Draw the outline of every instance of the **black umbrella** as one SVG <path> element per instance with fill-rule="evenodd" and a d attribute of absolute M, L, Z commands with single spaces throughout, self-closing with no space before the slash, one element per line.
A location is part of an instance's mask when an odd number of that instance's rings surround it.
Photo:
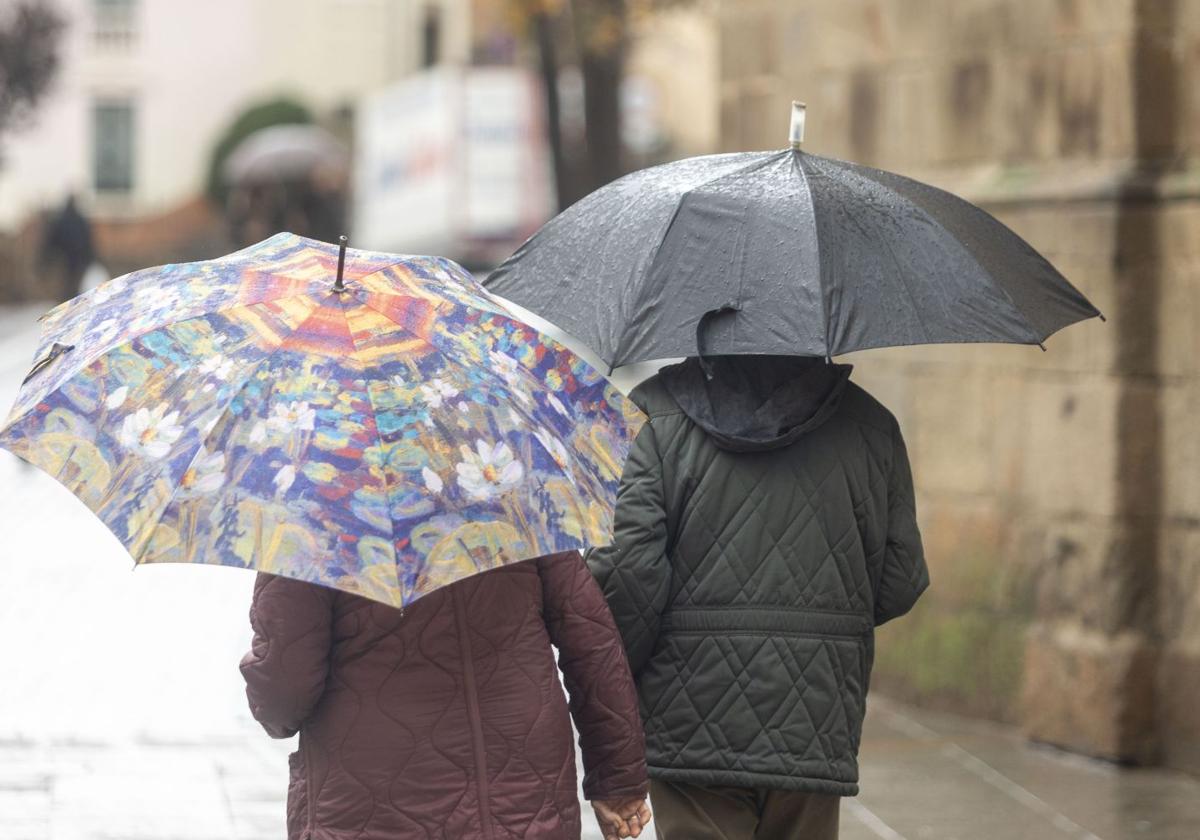
<path fill-rule="evenodd" d="M 587 196 L 545 225 L 486 279 L 487 288 L 544 317 L 589 345 L 612 367 L 645 360 L 702 354 L 773 354 L 831 356 L 872 347 L 951 342 L 1039 343 L 1064 326 L 1101 313 L 1031 246 L 985 211 L 944 191 L 898 175 L 802 152 L 803 104 L 794 103 L 792 148 L 781 151 L 716 155 L 688 159 L 632 173 Z"/>

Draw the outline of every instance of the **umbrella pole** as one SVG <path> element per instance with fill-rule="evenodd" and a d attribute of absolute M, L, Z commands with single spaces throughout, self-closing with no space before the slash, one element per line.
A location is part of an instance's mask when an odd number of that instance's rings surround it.
<path fill-rule="evenodd" d="M 794 150 L 800 150 L 803 143 L 804 138 L 806 115 L 806 107 L 805 103 L 798 101 L 792 101 L 791 119 L 789 137 L 790 147 Z"/>
<path fill-rule="evenodd" d="M 346 235 L 339 236 L 339 254 L 336 281 L 333 288 L 333 292 L 340 293 L 345 291 L 344 278 L 343 280 L 344 265 L 348 239 Z"/>

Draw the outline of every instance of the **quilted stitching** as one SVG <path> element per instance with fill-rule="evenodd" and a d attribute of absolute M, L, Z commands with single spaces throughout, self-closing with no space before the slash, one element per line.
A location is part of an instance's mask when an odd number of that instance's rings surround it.
<path fill-rule="evenodd" d="M 250 619 L 255 631 L 253 646 L 242 665 L 252 712 L 275 738 L 301 731 L 301 750 L 293 756 L 288 821 L 290 840 L 373 840 L 385 838 L 528 840 L 579 837 L 580 819 L 568 707 L 556 672 L 561 669 L 584 757 L 586 796 L 603 798 L 644 793 L 647 785 L 643 735 L 637 724 L 637 702 L 621 642 L 601 592 L 576 553 L 514 565 L 482 574 L 422 599 L 405 613 L 363 599 L 285 578 L 259 575 Z M 481 809 L 462 658 L 451 592 L 464 604 L 483 735 L 489 808 Z M 491 824 L 481 825 L 480 811 L 491 813 Z M 551 643 L 561 652 L 557 669 Z"/>
<path fill-rule="evenodd" d="M 650 417 L 628 460 L 617 505 L 614 544 L 589 553 L 588 560 L 615 615 L 637 677 L 651 776 L 710 784 L 757 785 L 848 794 L 857 792 L 857 756 L 873 649 L 873 633 L 811 632 L 811 627 L 842 627 L 854 617 L 864 629 L 906 612 L 928 583 L 916 520 L 907 458 L 895 418 L 863 391 L 852 384 L 832 419 L 785 448 L 751 454 L 723 451 L 679 409 L 656 378 L 634 393 Z M 671 622 L 672 615 L 703 615 L 702 630 Z M 808 632 L 782 632 L 779 625 L 809 628 Z M 771 614 L 770 630 L 753 616 Z"/>

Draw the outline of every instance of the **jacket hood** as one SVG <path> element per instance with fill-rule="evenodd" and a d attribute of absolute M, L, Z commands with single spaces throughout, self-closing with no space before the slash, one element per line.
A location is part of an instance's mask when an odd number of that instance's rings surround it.
<path fill-rule="evenodd" d="M 827 363 L 823 358 L 757 355 L 753 356 L 714 356 L 705 358 L 713 374 L 709 379 L 699 359 L 689 358 L 683 362 L 663 369 L 659 374 L 663 386 L 687 416 L 708 433 L 720 448 L 740 452 L 761 451 L 784 447 L 823 424 L 836 410 L 845 391 L 853 366 Z"/>

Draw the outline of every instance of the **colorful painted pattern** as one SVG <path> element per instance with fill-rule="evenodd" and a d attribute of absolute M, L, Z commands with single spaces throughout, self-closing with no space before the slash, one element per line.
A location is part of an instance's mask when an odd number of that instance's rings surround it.
<path fill-rule="evenodd" d="M 399 607 L 462 577 L 511 562 L 610 540 L 613 504 L 622 464 L 643 417 L 599 373 L 570 351 L 502 313 L 462 268 L 445 259 L 347 251 L 345 293 L 332 291 L 338 248 L 286 233 L 221 259 L 145 270 L 115 279 L 47 314 L 37 360 L 51 355 L 55 344 L 71 347 L 28 379 L 0 436 L 0 444 L 54 476 L 94 510 L 139 563 L 192 562 L 251 568 L 331 586 Z"/>

